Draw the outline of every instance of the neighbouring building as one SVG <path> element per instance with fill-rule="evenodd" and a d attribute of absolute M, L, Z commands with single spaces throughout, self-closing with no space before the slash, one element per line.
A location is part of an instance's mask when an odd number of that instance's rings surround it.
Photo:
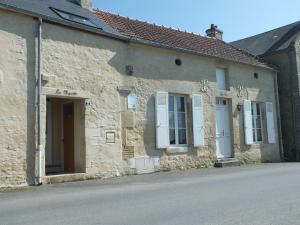
<path fill-rule="evenodd" d="M 91 11 L 91 5 L 85 1 L 81 8 L 80 1 L 52 0 L 0 0 L 0 187 L 24 185 L 81 179 L 118 176 L 128 174 L 150 172 L 157 170 L 209 167 L 219 160 L 231 158 L 244 163 L 269 162 L 281 161 L 280 139 L 278 121 L 279 116 L 276 83 L 277 71 L 257 58 L 222 41 L 222 32 L 214 24 L 207 31 L 207 37 L 130 19 L 98 10 Z"/>
<path fill-rule="evenodd" d="M 231 43 L 233 45 L 263 59 L 279 68 L 278 81 L 279 100 L 280 104 L 281 121 L 284 156 L 285 160 L 291 161 L 300 160 L 300 81 L 299 77 L 300 71 L 300 37 L 299 33 L 300 29 L 300 22 L 296 22 L 276 29 Z"/>

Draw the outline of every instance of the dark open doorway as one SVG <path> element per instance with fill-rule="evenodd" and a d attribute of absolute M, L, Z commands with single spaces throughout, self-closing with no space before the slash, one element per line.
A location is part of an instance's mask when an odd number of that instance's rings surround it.
<path fill-rule="evenodd" d="M 47 98 L 46 126 L 46 147 L 45 151 L 46 171 L 46 175 L 60 174 L 67 173 L 84 172 L 85 164 L 85 154 L 84 144 L 80 142 L 84 141 L 84 116 L 82 116 L 84 108 L 83 100 L 77 100 L 57 98 Z"/>

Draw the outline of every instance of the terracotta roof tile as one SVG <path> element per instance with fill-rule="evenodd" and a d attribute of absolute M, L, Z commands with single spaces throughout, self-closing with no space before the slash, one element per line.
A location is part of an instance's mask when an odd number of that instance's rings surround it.
<path fill-rule="evenodd" d="M 269 66 L 256 57 L 229 44 L 217 39 L 186 32 L 174 29 L 147 23 L 142 21 L 136 20 L 106 12 L 100 10 L 96 10 L 96 15 L 114 29 L 126 36 L 143 41 L 149 41 L 153 43 L 173 48 L 183 49 L 188 51 L 192 51 L 202 55 L 206 55 L 236 62 L 270 68 Z"/>

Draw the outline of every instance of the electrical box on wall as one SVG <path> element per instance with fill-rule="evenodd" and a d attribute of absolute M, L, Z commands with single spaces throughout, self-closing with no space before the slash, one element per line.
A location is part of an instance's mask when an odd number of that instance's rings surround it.
<path fill-rule="evenodd" d="M 131 169 L 135 169 L 135 173 L 137 174 L 141 174 L 152 173 L 155 171 L 155 167 L 160 165 L 160 158 L 158 157 L 140 156 L 142 157 L 138 157 L 130 158 L 129 161 L 130 167 Z"/>

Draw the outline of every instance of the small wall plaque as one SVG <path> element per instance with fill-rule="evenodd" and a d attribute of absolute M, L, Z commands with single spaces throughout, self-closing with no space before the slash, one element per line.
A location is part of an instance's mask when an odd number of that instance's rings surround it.
<path fill-rule="evenodd" d="M 135 93 L 131 92 L 128 96 L 127 98 L 128 102 L 128 109 L 136 109 L 136 105 L 137 97 Z"/>
<path fill-rule="evenodd" d="M 106 143 L 115 143 L 115 132 L 111 132 L 110 130 L 110 132 L 106 132 Z"/>

